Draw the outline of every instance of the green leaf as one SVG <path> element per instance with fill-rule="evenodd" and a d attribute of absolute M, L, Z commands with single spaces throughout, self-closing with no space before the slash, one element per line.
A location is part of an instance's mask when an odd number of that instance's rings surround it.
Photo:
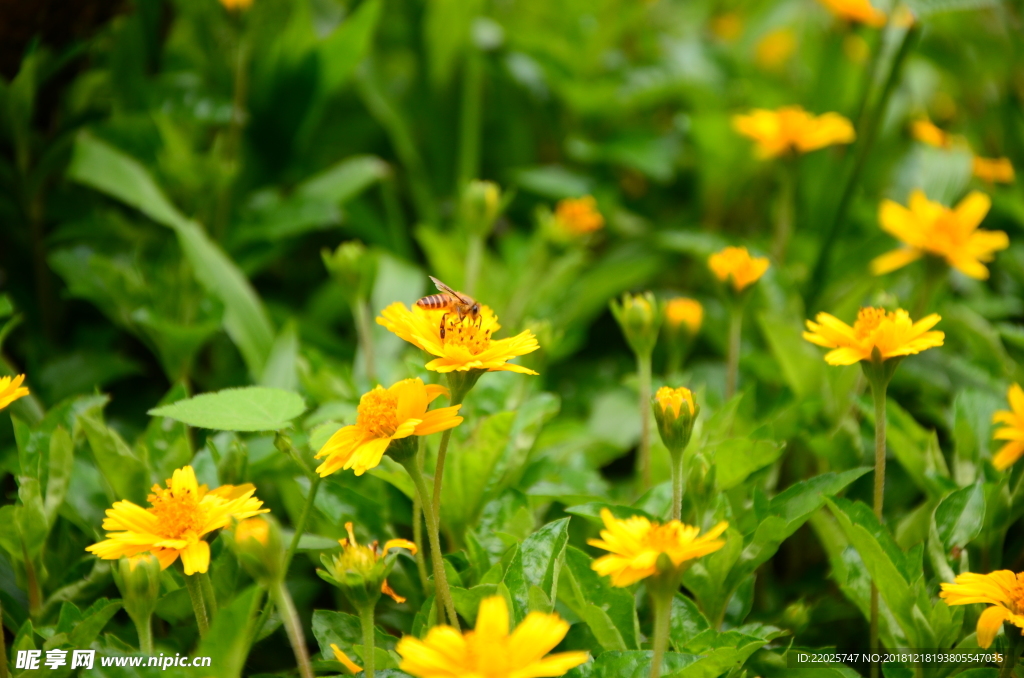
<path fill-rule="evenodd" d="M 513 424 L 517 416 L 517 412 L 502 412 L 486 418 L 468 441 L 451 447 L 444 472 L 445 499 L 441 507 L 442 522 L 450 527 L 455 534 L 460 534 L 473 523 L 483 505 L 483 501 L 499 460 L 508 443 Z"/>
<path fill-rule="evenodd" d="M 275 341 L 267 361 L 260 381 L 260 385 L 290 391 L 296 391 L 298 387 L 297 365 L 299 356 L 299 340 L 297 326 L 294 321 L 289 321 L 282 329 Z"/>
<path fill-rule="evenodd" d="M 586 623 L 605 651 L 638 649 L 638 623 L 634 598 L 627 589 L 611 586 L 609 579 L 598 575 L 592 568 L 592 558 L 578 549 L 568 546 L 565 553 L 565 566 L 561 572 L 562 581 L 558 591 L 559 601 L 568 607 Z"/>
<path fill-rule="evenodd" d="M 259 377 L 270 353 L 274 338 L 274 330 L 260 299 L 242 272 L 198 224 L 186 218 L 166 197 L 145 168 L 132 158 L 83 131 L 75 140 L 74 153 L 67 172 L 70 178 L 109 195 L 141 211 L 155 221 L 174 230 L 197 279 L 210 293 L 220 299 L 224 306 L 224 328 L 238 348 L 250 372 Z"/>
<path fill-rule="evenodd" d="M 312 618 L 312 630 L 324 658 L 333 659 L 332 643 L 336 644 L 344 651 L 356 650 L 362 657 L 363 643 L 360 619 L 356 616 L 340 612 L 321 610 L 314 610 Z M 387 634 L 376 626 L 374 632 L 375 657 L 376 665 L 381 668 L 395 668 L 397 665 L 389 652 L 394 649 L 397 639 Z"/>
<path fill-rule="evenodd" d="M 714 678 L 738 670 L 749 657 L 767 643 L 764 639 L 751 637 L 734 631 L 719 634 L 713 632 L 694 638 L 685 651 L 700 655 L 698 660 L 679 670 L 669 674 L 669 678 Z M 701 642 L 704 638 L 709 642 Z"/>
<path fill-rule="evenodd" d="M 236 596 L 228 606 L 219 609 L 197 651 L 197 656 L 207 656 L 211 658 L 211 666 L 216 667 L 217 678 L 237 678 L 241 676 L 248 653 L 250 628 L 253 621 L 254 605 L 258 589 L 254 585 Z"/>
<path fill-rule="evenodd" d="M 507 569 L 503 580 L 511 595 L 516 623 L 522 620 L 531 609 L 530 602 L 530 586 L 537 586 L 543 591 L 549 602 L 556 600 L 559 574 L 568 538 L 569 518 L 563 518 L 545 525 L 522 541 Z M 543 609 L 545 613 L 552 609 Z"/>
<path fill-rule="evenodd" d="M 670 641 L 677 651 L 681 651 L 690 641 L 710 628 L 710 624 L 693 601 L 681 593 L 676 593 L 672 604 L 670 630 Z"/>
<path fill-rule="evenodd" d="M 390 170 L 386 162 L 375 156 L 363 155 L 349 157 L 324 171 L 306 180 L 296 188 L 296 194 L 304 197 L 315 198 L 334 204 L 342 204 L 357 196 L 373 184 L 388 176 Z M 361 6 L 357 13 L 363 11 L 369 5 L 380 5 L 380 2 L 370 2 Z"/>
<path fill-rule="evenodd" d="M 939 446 L 935 432 L 926 430 L 908 413 L 890 398 L 887 402 L 887 445 L 900 464 L 914 480 L 915 484 L 933 499 L 937 499 L 955 486 L 949 477 L 949 471 Z M 866 415 L 873 424 L 873 414 L 865 410 Z"/>
<path fill-rule="evenodd" d="M 457 611 L 467 622 L 471 626 L 475 626 L 476 619 L 480 604 L 483 599 L 497 595 L 498 591 L 498 584 L 481 584 L 468 589 L 460 587 L 451 586 L 451 594 Z"/>
<path fill-rule="evenodd" d="M 784 445 L 774 441 L 764 440 L 750 440 L 746 438 L 737 438 L 725 441 L 714 448 L 714 455 L 716 472 L 716 485 L 718 490 L 723 491 L 735 487 L 744 481 L 750 474 L 775 462 L 783 453 Z"/>
<path fill-rule="evenodd" d="M 381 0 L 370 0 L 361 4 L 352 14 L 334 33 L 321 43 L 318 50 L 320 82 L 318 90 L 321 97 L 329 97 L 346 84 L 369 49 L 380 15 L 383 3 Z"/>
<path fill-rule="evenodd" d="M 167 417 L 200 428 L 230 431 L 274 431 L 287 428 L 293 420 L 305 411 L 305 404 L 301 396 L 296 393 L 275 388 L 261 387 L 244 387 L 203 394 L 153 409 L 148 412 L 151 416 Z"/>
<path fill-rule="evenodd" d="M 88 609 L 82 612 L 80 621 L 76 622 L 68 637 L 71 644 L 77 648 L 87 648 L 96 639 L 113 616 L 121 609 L 122 605 L 120 600 L 107 601 L 104 597 L 93 603 Z"/>
<path fill-rule="evenodd" d="M 985 516 L 985 495 L 983 486 L 980 482 L 950 493 L 935 507 L 934 520 L 941 543 L 947 553 L 955 547 L 962 548 L 975 539 L 982 532 Z"/>
<path fill-rule="evenodd" d="M 114 495 L 119 499 L 128 499 L 142 506 L 150 486 L 148 474 L 144 464 L 135 454 L 118 433 L 104 424 L 97 413 L 78 418 L 87 438 L 98 468 L 106 479 Z"/>
<path fill-rule="evenodd" d="M 604 525 L 599 513 L 604 509 L 608 509 L 614 517 L 621 520 L 634 516 L 642 516 L 652 521 L 659 521 L 659 519 L 652 516 L 643 510 L 632 506 L 618 505 L 601 502 L 591 502 L 573 506 L 564 509 L 567 514 L 579 516 L 599 525 Z"/>
<path fill-rule="evenodd" d="M 821 356 L 820 350 L 802 338 L 800 326 L 778 318 L 765 312 L 761 312 L 756 315 L 762 333 L 779 365 L 791 390 L 799 398 L 821 395 L 824 383 L 826 365 Z"/>
<path fill-rule="evenodd" d="M 585 664 L 566 673 L 564 678 L 650 678 L 653 651 L 614 651 L 600 653 L 593 660 L 592 664 Z M 697 656 L 668 652 L 663 656 L 662 675 L 667 677 L 695 662 L 699 659 Z"/>
<path fill-rule="evenodd" d="M 47 523 L 52 526 L 57 517 L 57 513 L 63 503 L 70 481 L 74 460 L 73 456 L 74 446 L 70 436 L 63 427 L 58 426 L 51 436 L 49 454 L 49 468 L 44 506 Z"/>

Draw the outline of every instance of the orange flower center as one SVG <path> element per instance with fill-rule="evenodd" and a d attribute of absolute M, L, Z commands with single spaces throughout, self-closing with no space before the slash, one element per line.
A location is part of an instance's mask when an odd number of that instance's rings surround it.
<path fill-rule="evenodd" d="M 678 527 L 676 523 L 671 522 L 663 525 L 653 525 L 649 532 L 642 538 L 642 547 L 646 550 L 651 550 L 661 553 L 669 553 L 675 548 L 679 546 L 680 538 Z"/>
<path fill-rule="evenodd" d="M 489 347 L 490 341 L 490 330 L 482 330 L 479 321 L 467 316 L 461 319 L 455 313 L 449 313 L 444 321 L 444 331 L 442 340 L 445 345 L 451 345 L 464 346 L 473 356 L 481 353 Z"/>
<path fill-rule="evenodd" d="M 157 516 L 158 522 L 158 531 L 161 536 L 170 539 L 186 539 L 190 537 L 197 538 L 202 534 L 206 511 L 200 504 L 199 497 L 188 491 L 176 494 L 170 489 L 156 487 L 148 499 L 152 507 L 149 511 Z"/>
<path fill-rule="evenodd" d="M 858 338 L 861 339 L 867 338 L 887 317 L 887 312 L 882 308 L 861 308 L 853 328 Z"/>
<path fill-rule="evenodd" d="M 386 390 L 378 388 L 365 393 L 360 400 L 357 417 L 357 425 L 376 438 L 387 438 L 394 434 L 399 424 L 397 417 L 397 396 L 391 394 Z"/>

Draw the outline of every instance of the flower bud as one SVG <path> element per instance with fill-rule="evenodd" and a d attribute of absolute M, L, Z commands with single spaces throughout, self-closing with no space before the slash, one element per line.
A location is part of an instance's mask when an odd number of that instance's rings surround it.
<path fill-rule="evenodd" d="M 556 207 L 553 220 L 553 224 L 560 239 L 567 239 L 576 238 L 587 235 L 603 228 L 605 224 L 605 219 L 597 207 L 597 202 L 593 196 L 588 195 L 578 198 L 570 198 L 561 200 Z"/>
<path fill-rule="evenodd" d="M 700 409 L 696 403 L 693 394 L 689 389 L 682 387 L 674 389 L 666 386 L 659 388 L 652 400 L 652 407 L 662 441 L 674 457 L 684 451 L 692 434 L 693 426 Z"/>
<path fill-rule="evenodd" d="M 650 355 L 656 343 L 659 330 L 663 320 L 663 312 L 662 305 L 657 301 L 652 292 L 648 291 L 641 294 L 624 294 L 620 301 L 613 300 L 610 306 L 613 314 L 620 326 L 630 346 L 635 353 L 642 356 Z"/>
<path fill-rule="evenodd" d="M 697 335 L 701 327 L 703 318 L 703 308 L 700 302 L 690 298 L 677 297 L 668 301 L 665 306 L 665 320 L 668 328 L 673 334 L 683 329 L 691 337 Z"/>
<path fill-rule="evenodd" d="M 353 525 L 350 521 L 345 526 L 350 538 L 339 540 L 343 552 L 330 556 L 323 553 L 321 560 L 325 569 L 317 569 L 317 574 L 326 581 L 339 587 L 351 603 L 358 609 L 375 605 L 381 594 L 386 593 L 398 602 L 405 602 L 388 585 L 386 579 L 394 565 L 397 554 L 392 549 L 404 548 L 415 554 L 416 546 L 411 542 L 401 539 L 393 539 L 385 543 L 383 551 L 379 551 L 377 542 L 367 545 L 358 545 L 354 533 Z"/>
<path fill-rule="evenodd" d="M 257 516 L 239 522 L 234 528 L 231 547 L 246 571 L 261 585 L 269 586 L 280 580 L 284 573 L 284 550 L 279 527 L 276 521 L 268 516 Z"/>
<path fill-rule="evenodd" d="M 122 557 L 113 571 L 115 581 L 122 595 L 123 605 L 131 618 L 138 623 L 147 623 L 155 608 L 160 594 L 160 581 L 161 567 L 158 559 L 150 553 L 144 553 L 133 557 Z"/>
<path fill-rule="evenodd" d="M 372 290 L 376 275 L 377 265 L 377 258 L 374 252 L 367 249 L 361 242 L 353 240 L 343 243 L 333 252 L 327 249 L 322 250 L 322 258 L 326 267 L 330 273 L 346 292 L 351 297 L 367 298 Z"/>
<path fill-rule="evenodd" d="M 490 181 L 472 180 L 463 190 L 461 198 L 461 212 L 465 226 L 470 232 L 486 237 L 489 233 L 502 208 L 502 198 L 500 189 L 498 185 Z"/>

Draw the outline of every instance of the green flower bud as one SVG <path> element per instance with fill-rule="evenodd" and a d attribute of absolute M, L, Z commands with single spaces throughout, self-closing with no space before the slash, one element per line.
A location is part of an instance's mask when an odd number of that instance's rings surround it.
<path fill-rule="evenodd" d="M 149 552 L 134 557 L 122 557 L 112 571 L 116 584 L 122 595 L 123 605 L 130 617 L 138 624 L 147 623 L 155 608 L 160 595 L 160 583 L 161 567 L 158 559 Z"/>
<path fill-rule="evenodd" d="M 333 252 L 327 249 L 322 250 L 322 258 L 326 267 L 330 273 L 351 298 L 357 297 L 365 299 L 370 295 L 375 280 L 377 268 L 377 258 L 375 253 L 365 247 L 361 242 L 353 240 L 343 243 Z"/>
<path fill-rule="evenodd" d="M 688 389 L 682 387 L 674 389 L 669 387 L 660 387 L 652 400 L 652 407 L 662 440 L 673 456 L 681 454 L 688 444 L 692 434 L 693 426 L 700 409 L 696 403 L 692 392 Z"/>
<path fill-rule="evenodd" d="M 651 291 L 640 294 L 624 294 L 620 301 L 611 301 L 611 311 L 619 324 L 632 350 L 638 355 L 645 356 L 650 355 L 657 341 L 658 335 L 663 319 L 663 306 L 654 296 Z"/>
<path fill-rule="evenodd" d="M 350 521 L 345 526 L 350 538 L 339 540 L 343 552 L 334 555 L 322 554 L 321 559 L 325 569 L 318 569 L 317 574 L 327 582 L 339 587 L 354 607 L 361 610 L 375 605 L 383 591 L 400 603 L 406 600 L 398 595 L 388 587 L 386 579 L 394 565 L 397 554 L 393 549 L 404 548 L 416 554 L 416 545 L 404 539 L 393 539 L 385 543 L 383 550 L 379 550 L 377 542 L 367 545 L 359 545 L 355 538 L 353 525 Z"/>
<path fill-rule="evenodd" d="M 257 516 L 239 522 L 235 527 L 229 543 L 244 569 L 260 584 L 268 587 L 279 581 L 284 573 L 284 561 L 285 553 L 279 527 L 275 519 L 269 516 Z"/>
<path fill-rule="evenodd" d="M 489 233 L 503 206 L 501 191 L 498 185 L 490 181 L 472 180 L 463 190 L 461 198 L 461 212 L 462 218 L 468 231 L 486 237 Z"/>

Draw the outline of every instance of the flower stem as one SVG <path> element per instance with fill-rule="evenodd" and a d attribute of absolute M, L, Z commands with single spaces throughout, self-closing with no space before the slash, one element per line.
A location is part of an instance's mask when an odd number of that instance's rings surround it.
<path fill-rule="evenodd" d="M 680 520 L 685 480 L 684 455 L 684 451 L 680 451 L 672 456 L 672 488 L 673 494 L 672 498 L 671 517 L 672 520 Z"/>
<path fill-rule="evenodd" d="M 296 608 L 283 580 L 275 583 L 270 590 L 272 596 L 281 612 L 284 626 L 296 658 L 300 675 L 304 678 L 313 678 L 313 673 L 303 632 Z"/>
<path fill-rule="evenodd" d="M 654 614 L 653 653 L 651 668 L 651 678 L 660 678 L 663 658 L 667 647 L 669 634 L 672 597 L 652 592 L 652 599 Z"/>
<path fill-rule="evenodd" d="M 457 615 L 448 585 L 440 543 L 438 517 L 434 512 L 431 504 L 426 501 L 427 493 L 427 486 L 421 471 L 417 466 L 414 458 L 405 461 L 404 465 L 413 481 L 421 501 L 428 530 L 428 536 L 435 583 L 436 598 L 439 602 L 439 622 L 441 618 L 440 610 L 442 605 L 452 627 L 459 629 Z"/>
<path fill-rule="evenodd" d="M 284 570 L 286 573 L 296 551 L 312 510 L 317 492 L 322 480 L 319 475 L 315 475 L 312 480 L 307 497 L 298 521 L 295 527 L 295 532 L 286 552 L 284 560 Z"/>
<path fill-rule="evenodd" d="M 215 615 L 218 607 L 216 599 L 216 595 L 211 582 L 208 572 L 202 572 L 195 576 L 198 576 L 207 610 L 212 618 Z"/>
<path fill-rule="evenodd" d="M 468 235 L 467 251 L 465 263 L 465 287 L 466 293 L 470 295 L 474 294 L 480 271 L 483 255 L 484 244 L 483 239 L 478 233 L 472 233 Z"/>
<path fill-rule="evenodd" d="M 185 575 L 184 578 L 196 619 L 199 632 L 201 638 L 206 636 L 209 628 L 209 620 L 203 598 L 202 587 L 197 575 Z"/>
<path fill-rule="evenodd" d="M 418 491 L 413 501 L 412 519 L 413 521 L 413 536 L 417 551 L 414 557 L 423 590 L 427 590 L 429 581 L 424 556 L 422 527 L 423 523 L 423 509 L 421 500 Z"/>
<path fill-rule="evenodd" d="M 736 394 L 738 375 L 738 368 L 741 345 L 741 335 L 743 315 L 743 306 L 737 302 L 730 311 L 730 322 L 729 327 L 725 393 L 726 400 L 731 399 Z"/>
<path fill-rule="evenodd" d="M 374 678 L 375 670 L 375 642 L 374 619 L 374 605 L 364 605 L 359 611 L 362 630 L 364 651 L 363 658 L 364 678 Z"/>
<path fill-rule="evenodd" d="M 138 620 L 134 620 L 139 638 L 139 648 L 141 653 L 145 655 L 153 655 L 153 644 L 151 622 L 151 616 L 147 615 L 144 619 Z M 1 672 L 0 678 L 3 678 Z"/>
<path fill-rule="evenodd" d="M 375 357 L 372 336 L 372 326 L 368 303 L 361 295 L 356 295 L 354 300 L 353 307 L 359 343 L 362 350 L 366 378 L 370 383 L 371 387 L 375 385 L 377 380 L 375 366 Z"/>
<path fill-rule="evenodd" d="M 433 482 L 433 489 L 431 506 L 434 518 L 437 522 L 438 530 L 440 523 L 440 503 L 442 490 L 445 460 L 453 429 L 448 429 L 443 432 L 439 446 Z M 466 395 L 475 384 L 480 374 L 452 372 L 448 374 L 449 394 L 449 405 L 454 406 L 462 404 Z M 422 498 L 425 512 L 426 510 L 427 495 L 423 494 Z"/>
<path fill-rule="evenodd" d="M 642 490 L 645 491 L 651 487 L 650 432 L 651 402 L 652 363 L 651 353 L 645 355 L 637 354 L 639 403 L 639 407 L 641 426 L 641 433 L 638 462 L 642 485 Z"/>
<path fill-rule="evenodd" d="M 784 261 L 786 253 L 794 228 L 796 209 L 796 191 L 798 175 L 796 157 L 787 158 L 783 164 L 779 191 L 771 252 L 774 259 L 780 264 Z"/>
<path fill-rule="evenodd" d="M 1013 670 L 1018 660 L 1024 644 L 1021 639 L 1021 635 L 1016 627 L 1008 622 L 1004 623 L 1004 632 L 1008 642 L 1008 646 L 1007 651 L 1004 656 L 1004 660 L 999 673 L 999 678 L 1011 678 L 1013 674 Z"/>
<path fill-rule="evenodd" d="M 887 379 L 873 378 L 871 382 L 875 411 L 875 468 L 873 506 L 875 514 L 881 524 L 883 511 L 886 456 L 886 401 Z M 870 596 L 870 649 L 873 654 L 879 650 L 879 593 L 876 582 L 872 581 Z M 878 673 L 878 665 L 874 662 L 871 667 L 872 678 L 876 677 Z"/>

